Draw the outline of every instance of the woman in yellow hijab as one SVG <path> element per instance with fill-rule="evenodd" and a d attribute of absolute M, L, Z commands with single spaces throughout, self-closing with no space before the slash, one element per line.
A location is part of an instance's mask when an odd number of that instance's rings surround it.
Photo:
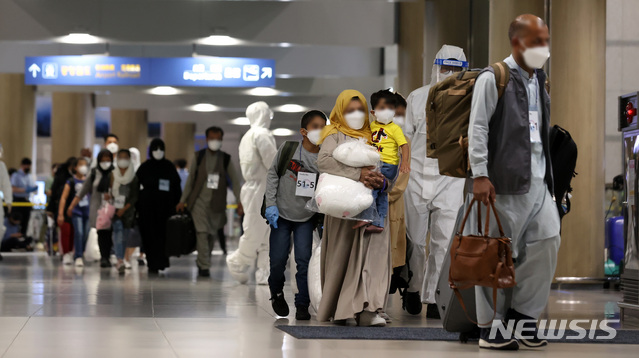
<path fill-rule="evenodd" d="M 386 230 L 380 233 L 368 233 L 363 227 L 353 226 L 353 221 L 326 216 L 324 226 L 321 261 L 322 298 L 317 317 L 320 322 L 332 320 L 337 323 L 341 323 L 350 318 L 355 318 L 359 326 L 383 326 L 387 323 L 378 314 L 384 307 L 388 293 L 391 272 L 390 231 Z M 351 167 L 339 162 L 332 157 L 332 153 L 338 145 L 353 138 L 371 138 L 371 132 L 368 120 L 368 110 L 366 100 L 360 92 L 353 90 L 347 90 L 340 93 L 330 117 L 331 125 L 325 127 L 320 138 L 321 146 L 317 162 L 320 173 L 326 173 L 360 181 L 370 188 L 382 189 L 386 187 L 383 175 L 372 168 L 361 168 Z"/>

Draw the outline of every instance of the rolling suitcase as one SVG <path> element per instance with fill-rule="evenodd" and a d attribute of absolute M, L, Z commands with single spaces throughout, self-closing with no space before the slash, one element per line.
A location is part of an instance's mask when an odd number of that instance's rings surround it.
<path fill-rule="evenodd" d="M 171 216 L 167 222 L 166 227 L 166 236 L 165 253 L 167 257 L 187 255 L 193 252 L 196 247 L 196 232 L 193 220 L 188 212 Z"/>
<path fill-rule="evenodd" d="M 469 338 L 479 338 L 479 329 L 476 324 L 469 321 L 466 315 L 449 284 L 450 257 L 447 253 L 444 259 L 436 291 L 436 303 L 442 320 L 443 328 L 447 331 L 460 333 L 460 342 L 467 342 Z M 474 288 L 460 290 L 460 292 L 468 312 L 468 316 L 476 321 L 475 296 L 475 292 Z M 450 243 L 452 244 L 455 235 L 460 226 L 468 204 L 468 200 L 459 210 L 456 220 L 454 232 L 451 235 Z"/>

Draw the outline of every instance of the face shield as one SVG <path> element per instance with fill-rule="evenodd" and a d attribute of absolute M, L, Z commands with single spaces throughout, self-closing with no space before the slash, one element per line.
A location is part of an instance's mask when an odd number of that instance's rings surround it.
<path fill-rule="evenodd" d="M 449 77 L 466 69 L 469 67 L 468 62 L 454 59 L 435 59 L 433 69 L 433 73 L 435 76 L 437 84 L 438 83 Z"/>

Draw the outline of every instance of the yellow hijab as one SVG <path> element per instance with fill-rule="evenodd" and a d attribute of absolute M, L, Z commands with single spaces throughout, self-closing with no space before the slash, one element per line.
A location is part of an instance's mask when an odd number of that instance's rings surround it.
<path fill-rule="evenodd" d="M 348 136 L 355 138 L 365 138 L 370 142 L 372 135 L 369 122 L 367 102 L 364 96 L 358 90 L 344 90 L 338 97 L 334 107 L 330 115 L 330 125 L 325 126 L 321 133 L 319 143 L 317 144 L 321 144 L 327 136 L 340 132 Z M 358 98 L 364 106 L 365 120 L 364 126 L 360 130 L 355 130 L 349 127 L 346 123 L 343 113 L 345 109 L 353 98 Z"/>

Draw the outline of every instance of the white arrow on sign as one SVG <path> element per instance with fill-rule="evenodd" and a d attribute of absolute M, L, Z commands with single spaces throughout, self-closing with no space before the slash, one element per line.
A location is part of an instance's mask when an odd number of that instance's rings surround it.
<path fill-rule="evenodd" d="M 262 71 L 261 79 L 270 78 L 272 77 L 273 71 L 271 67 L 264 67 L 263 66 Z"/>
<path fill-rule="evenodd" d="M 41 71 L 40 67 L 38 66 L 34 63 L 28 68 L 28 72 L 31 72 L 34 79 L 35 77 L 36 79 L 37 73 Z"/>

